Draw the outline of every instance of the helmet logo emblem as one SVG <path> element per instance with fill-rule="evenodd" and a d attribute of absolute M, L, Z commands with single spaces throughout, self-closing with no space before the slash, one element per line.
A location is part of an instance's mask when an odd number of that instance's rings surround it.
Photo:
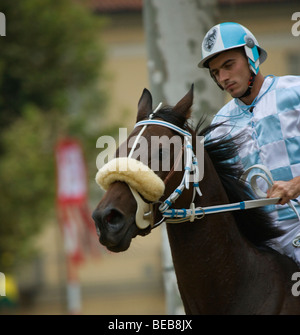
<path fill-rule="evenodd" d="M 215 29 L 213 29 L 211 33 L 209 32 L 206 37 L 204 41 L 204 47 L 206 51 L 210 52 L 212 49 L 216 41 L 217 30 Z"/>

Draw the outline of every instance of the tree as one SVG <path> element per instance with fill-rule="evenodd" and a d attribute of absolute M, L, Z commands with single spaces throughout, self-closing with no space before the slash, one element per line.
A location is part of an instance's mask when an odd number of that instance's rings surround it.
<path fill-rule="evenodd" d="M 98 17 L 94 16 L 84 7 L 71 0 L 50 1 L 31 0 L 14 2 L 7 0 L 1 0 L 0 11 L 5 14 L 7 28 L 6 37 L 0 39 L 0 48 L 1 52 L 0 63 L 0 129 L 13 122 L 16 117 L 22 116 L 22 109 L 28 103 L 37 105 L 44 112 L 57 108 L 64 112 L 70 107 L 70 103 L 76 96 L 76 103 L 81 102 L 76 95 L 78 90 L 88 92 L 98 79 L 102 69 L 104 54 L 99 35 L 102 24 Z M 100 90 L 99 95 L 103 94 Z"/>
<path fill-rule="evenodd" d="M 55 202 L 55 175 L 54 148 L 57 137 L 67 135 L 74 135 L 81 138 L 85 149 L 89 146 L 94 150 L 97 137 L 90 124 L 95 122 L 95 116 L 105 105 L 105 93 L 102 89 L 104 54 L 100 33 L 103 22 L 84 7 L 71 0 L 49 1 L 32 0 L 20 1 L 1 0 L 0 11 L 5 14 L 7 27 L 6 36 L 0 38 L 0 170 L 1 177 L 0 182 L 1 193 L 0 198 L 0 271 L 8 271 L 18 262 L 22 262 L 25 257 L 32 254 L 32 239 L 42 228 L 54 212 Z M 85 151 L 88 158 L 89 151 Z"/>
<path fill-rule="evenodd" d="M 2 191 L 0 194 L 0 213 L 1 217 L 0 230 L 0 265 L 1 271 L 8 271 L 18 262 L 22 263 L 26 259 L 31 257 L 34 251 L 32 247 L 32 237 L 39 232 L 47 221 L 54 205 L 55 193 L 55 179 L 53 150 L 54 142 L 53 133 L 57 117 L 53 115 L 41 113 L 36 107 L 29 107 L 24 112 L 24 117 L 17 120 L 8 128 L 1 133 L 2 143 L 5 148 L 5 152 L 0 159 L 0 187 Z"/>
<path fill-rule="evenodd" d="M 205 34 L 215 23 L 216 15 L 216 0 L 163 0 L 144 0 L 144 22 L 147 42 L 150 86 L 154 97 L 154 101 L 157 105 L 160 101 L 166 102 L 171 105 L 176 103 L 190 88 L 193 82 L 195 84 L 193 118 L 198 121 L 201 116 L 207 116 L 208 123 L 212 116 L 222 106 L 223 98 L 219 90 L 206 71 L 197 68 L 201 55 L 201 44 Z M 163 229 L 163 250 L 165 273 L 165 282 L 167 301 L 167 314 L 177 314 L 180 310 L 180 299 L 177 293 L 177 286 L 174 272 L 169 269 L 173 267 L 167 238 Z"/>

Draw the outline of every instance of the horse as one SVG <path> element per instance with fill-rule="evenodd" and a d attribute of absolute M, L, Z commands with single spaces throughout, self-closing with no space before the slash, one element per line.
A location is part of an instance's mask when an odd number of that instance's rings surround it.
<path fill-rule="evenodd" d="M 300 298 L 292 295 L 292 277 L 299 269 L 292 259 L 279 253 L 270 247 L 270 241 L 283 233 L 273 225 L 270 217 L 262 207 L 242 210 L 231 210 L 231 204 L 236 201 L 243 204 L 254 199 L 248 185 L 240 179 L 243 172 L 238 164 L 233 163 L 230 159 L 236 156 L 238 144 L 225 136 L 214 140 L 208 136 L 217 125 L 204 127 L 201 121 L 195 128 L 190 125 L 191 110 L 193 102 L 193 86 L 175 106 L 159 106 L 154 112 L 152 108 L 152 94 L 145 88 L 138 103 L 137 123 L 125 142 L 120 145 L 115 154 L 114 168 L 108 167 L 110 161 L 97 172 L 96 182 L 106 191 L 92 214 L 99 236 L 99 242 L 112 252 L 121 252 L 127 250 L 130 246 L 132 239 L 139 235 L 145 236 L 162 223 L 166 225 L 178 287 L 186 314 L 255 315 L 300 314 Z M 164 136 L 170 139 L 177 135 L 182 141 L 182 147 L 177 150 L 171 144 L 168 151 L 161 147 L 150 150 L 151 139 L 156 136 Z M 143 161 L 133 158 L 143 137 L 152 156 Z M 201 158 L 194 154 L 195 148 L 205 137 Z M 156 172 L 150 168 L 154 155 L 159 164 Z M 167 158 L 173 164 L 169 170 L 163 168 L 163 163 Z M 208 213 L 213 207 L 226 207 L 224 211 Z M 202 158 L 204 172 L 202 180 L 199 165 Z M 131 164 L 132 171 L 127 167 Z"/>

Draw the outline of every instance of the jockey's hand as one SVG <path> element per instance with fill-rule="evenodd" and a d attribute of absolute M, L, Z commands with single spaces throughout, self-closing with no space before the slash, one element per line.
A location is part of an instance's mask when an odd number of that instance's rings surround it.
<path fill-rule="evenodd" d="M 300 194 L 300 177 L 296 177 L 288 181 L 275 181 L 273 185 L 267 192 L 267 197 L 270 198 L 275 198 L 277 197 L 281 199 L 277 203 L 283 205 L 285 204 L 291 200 L 297 198 Z"/>

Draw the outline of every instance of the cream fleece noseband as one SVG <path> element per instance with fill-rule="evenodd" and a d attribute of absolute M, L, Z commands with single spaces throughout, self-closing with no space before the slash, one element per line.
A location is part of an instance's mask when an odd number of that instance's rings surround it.
<path fill-rule="evenodd" d="M 157 176 L 150 168 L 141 162 L 132 158 L 124 157 L 120 157 L 112 160 L 102 167 L 98 172 L 96 176 L 96 182 L 106 191 L 113 182 L 120 181 L 127 183 L 137 203 L 136 220 L 135 219 L 137 226 L 141 229 L 146 229 L 149 225 L 153 226 L 153 203 L 159 200 L 164 193 L 165 185 L 162 179 Z M 146 202 L 141 198 L 140 193 L 148 202 Z"/>
<path fill-rule="evenodd" d="M 99 170 L 96 176 L 96 182 L 106 191 L 112 183 L 116 181 L 121 181 L 125 182 L 134 189 L 142 195 L 145 199 L 149 201 L 154 202 L 160 199 L 164 192 L 165 186 L 163 180 L 156 175 L 150 168 L 141 162 L 136 160 L 132 158 L 124 157 L 119 157 L 121 158 L 116 158 L 110 161 Z"/>

